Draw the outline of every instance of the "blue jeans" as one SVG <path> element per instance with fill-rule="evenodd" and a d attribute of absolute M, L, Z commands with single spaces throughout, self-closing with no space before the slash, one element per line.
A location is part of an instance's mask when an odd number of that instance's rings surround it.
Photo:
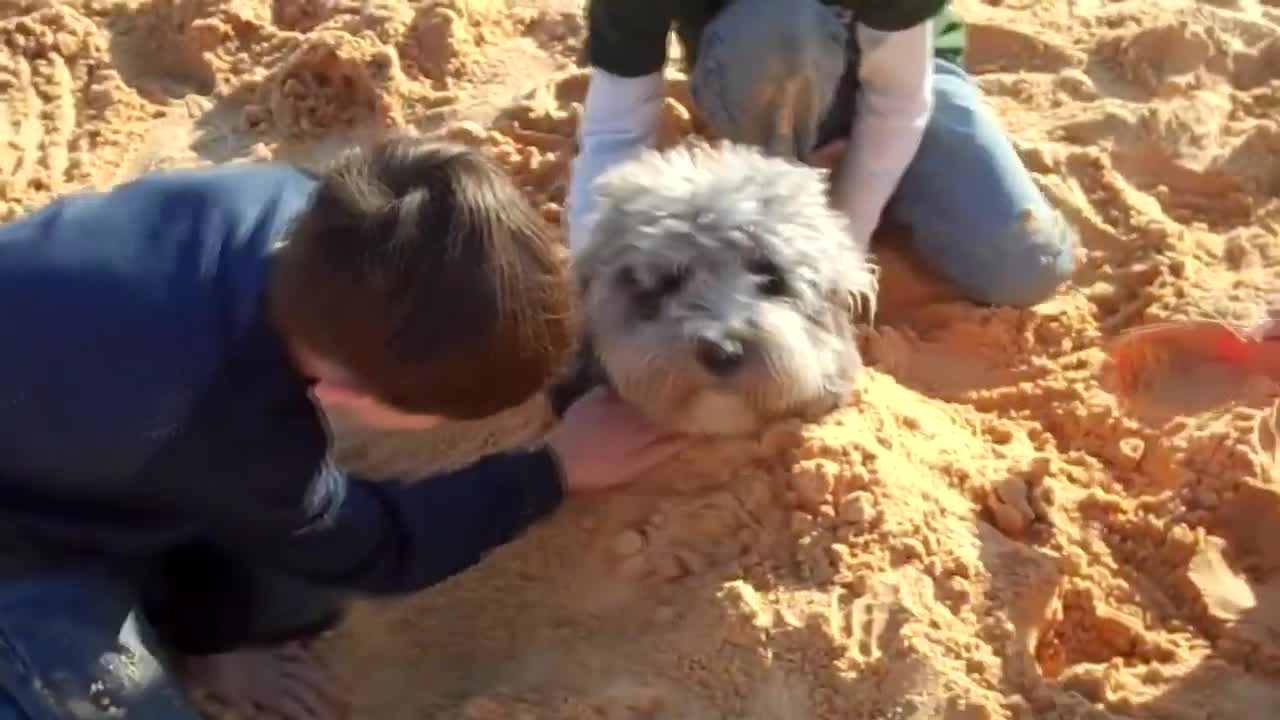
<path fill-rule="evenodd" d="M 170 638 L 196 643 L 212 642 L 216 633 L 230 633 L 242 646 L 267 644 L 311 635 L 335 624 L 342 614 L 342 595 L 245 565 L 231 569 L 198 563 L 164 582 L 181 585 L 155 603 L 157 583 L 125 578 L 105 570 L 71 564 L 48 570 L 0 573 L 0 720 L 82 720 L 87 717 L 125 717 L 152 720 L 202 720 L 202 716 L 186 695 L 173 670 L 175 654 Z M 205 593 L 205 589 L 233 577 L 238 583 L 231 596 Z M 152 623 L 165 617 L 201 626 L 181 631 L 171 630 L 172 622 Z M 195 554 L 186 554 L 180 560 L 196 559 Z M 174 608 L 179 597 L 184 607 Z"/>
<path fill-rule="evenodd" d="M 123 713 L 122 717 L 173 720 L 201 720 L 201 715 L 189 701 L 168 669 L 153 631 L 140 612 L 137 595 L 129 585 L 106 574 L 70 571 L 0 580 L 0 720 L 67 720 Z"/>
<path fill-rule="evenodd" d="M 1037 187 L 992 112 L 984 104 L 979 91 L 962 67 L 942 59 L 934 60 L 934 110 L 919 147 L 885 212 L 910 230 L 913 253 L 973 301 L 993 305 L 1030 306 L 1049 298 L 1074 272 L 1078 236 Z M 691 91 L 702 115 L 720 136 L 802 159 L 811 151 L 849 132 L 856 86 L 856 51 L 837 12 L 814 0 L 734 0 L 705 28 L 691 75 Z"/>

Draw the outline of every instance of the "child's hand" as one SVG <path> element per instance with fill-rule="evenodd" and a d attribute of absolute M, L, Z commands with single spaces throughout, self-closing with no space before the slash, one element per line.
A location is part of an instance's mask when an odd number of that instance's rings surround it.
<path fill-rule="evenodd" d="M 568 408 L 560 425 L 549 434 L 548 443 L 559 459 L 564 476 L 566 490 L 572 492 L 607 488 L 627 483 L 676 453 L 685 446 L 685 439 L 662 431 L 606 388 L 596 388 Z"/>
<path fill-rule="evenodd" d="M 848 140 L 835 140 L 815 149 L 805 161 L 809 165 L 835 174 L 847 153 L 849 144 Z"/>

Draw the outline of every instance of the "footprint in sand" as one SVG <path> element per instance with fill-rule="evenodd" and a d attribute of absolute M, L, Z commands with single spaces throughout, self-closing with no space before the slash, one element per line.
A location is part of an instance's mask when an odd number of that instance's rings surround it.
<path fill-rule="evenodd" d="M 68 144 L 75 125 L 75 102 L 71 92 L 73 83 L 63 59 L 55 54 L 45 58 L 42 73 L 33 72 L 33 64 L 23 57 L 10 55 L 7 69 L 12 76 L 0 89 L 0 105 L 0 136 L 10 139 L 0 151 L 0 171 L 4 178 L 0 183 L 0 200 L 21 195 L 34 187 L 46 187 L 61 183 L 68 166 Z"/>
<path fill-rule="evenodd" d="M 999 25 L 971 21 L 966 24 L 970 47 L 966 59 L 966 65 L 971 72 L 978 74 L 997 72 L 1031 72 L 1058 73 L 1064 70 L 1083 67 L 1087 58 L 1082 54 L 1018 29 Z"/>
<path fill-rule="evenodd" d="M 848 615 L 848 640 L 852 653 L 864 662 L 874 662 L 890 652 L 898 642 L 903 628 L 912 621 L 926 616 L 926 604 L 933 593 L 932 580 L 915 570 L 906 569 L 899 574 L 875 577 L 869 584 L 865 593 L 850 604 Z"/>
<path fill-rule="evenodd" d="M 853 602 L 849 609 L 849 641 L 853 655 L 868 663 L 886 658 L 884 674 L 880 682 L 880 702 L 873 717 L 897 720 L 976 720 L 987 716 L 984 709 L 969 703 L 948 690 L 948 678 L 932 658 L 918 653 L 906 654 L 901 652 L 903 629 L 911 623 L 922 622 L 934 615 L 933 603 L 934 588 L 932 579 L 916 570 L 908 568 L 897 573 L 879 576 L 872 580 L 864 594 Z"/>
<path fill-rule="evenodd" d="M 1100 44 L 1100 49 L 1110 50 L 1127 78 L 1154 93 L 1173 90 L 1169 82 L 1175 78 L 1187 76 L 1204 67 L 1216 50 L 1207 33 L 1201 29 L 1179 21 L 1120 34 Z"/>
<path fill-rule="evenodd" d="M 1271 484 L 1280 484 L 1280 402 L 1276 402 L 1269 411 L 1261 415 L 1256 426 L 1255 441 L 1264 465 L 1265 476 Z"/>

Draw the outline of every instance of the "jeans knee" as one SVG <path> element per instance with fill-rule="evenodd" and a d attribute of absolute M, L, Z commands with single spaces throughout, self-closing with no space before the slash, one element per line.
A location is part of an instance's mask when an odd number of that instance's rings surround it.
<path fill-rule="evenodd" d="M 742 68 L 768 66 L 771 62 L 779 65 L 779 71 L 799 68 L 818 56 L 837 53 L 843 56 L 847 49 L 848 31 L 839 20 L 838 11 L 816 0 L 794 0 L 782 4 L 772 0 L 736 0 L 718 13 L 705 28 L 698 49 L 698 58 L 720 55 L 726 59 L 743 60 Z"/>
<path fill-rule="evenodd" d="M 2 688 L 0 688 L 0 720 L 27 720 L 31 717 L 23 707 L 18 703 L 16 699 Z"/>
<path fill-rule="evenodd" d="M 815 141 L 819 123 L 839 84 L 847 63 L 847 36 L 841 24 L 832 21 L 834 10 L 814 0 L 780 3 L 773 0 L 737 0 L 720 13 L 704 30 L 690 78 L 690 91 L 700 111 L 718 135 L 780 151 L 795 146 L 799 154 L 807 153 Z"/>
<path fill-rule="evenodd" d="M 1028 213 L 1027 217 L 984 239 L 991 240 L 988 266 L 981 277 L 968 278 L 969 289 L 975 300 L 986 304 L 1024 308 L 1033 306 L 1052 297 L 1071 279 L 1076 267 L 1077 233 L 1057 211 L 1050 211 L 1041 217 Z"/>

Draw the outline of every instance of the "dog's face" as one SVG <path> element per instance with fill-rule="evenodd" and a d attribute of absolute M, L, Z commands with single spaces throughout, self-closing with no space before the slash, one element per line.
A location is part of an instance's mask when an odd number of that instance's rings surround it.
<path fill-rule="evenodd" d="M 619 394 L 662 425 L 685 432 L 711 434 L 749 433 L 784 416 L 820 416 L 847 400 L 862 366 L 853 323 L 859 310 L 873 313 L 877 276 L 864 248 L 854 244 L 844 217 L 828 205 L 824 173 L 807 166 L 767 156 L 750 147 L 723 143 L 712 146 L 686 144 L 661 153 L 650 151 L 606 173 L 596 185 L 596 217 L 589 245 L 575 261 L 582 283 L 590 339 L 603 370 Z"/>

